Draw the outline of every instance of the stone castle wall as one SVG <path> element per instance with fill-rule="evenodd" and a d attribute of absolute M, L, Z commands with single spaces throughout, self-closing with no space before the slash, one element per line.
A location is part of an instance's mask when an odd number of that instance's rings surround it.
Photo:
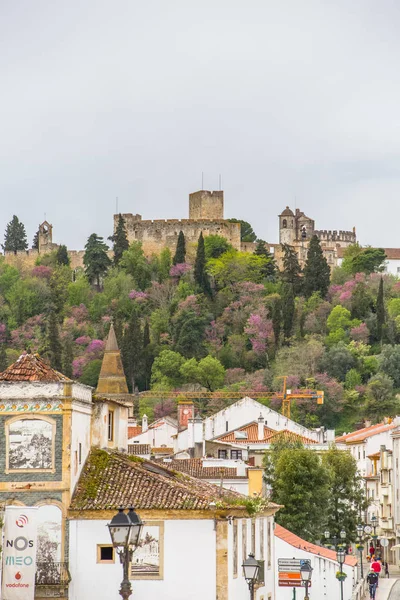
<path fill-rule="evenodd" d="M 224 220 L 224 198 L 223 191 L 210 191 L 203 190 L 189 194 L 189 219 L 196 220 L 203 219 Z"/>
<path fill-rule="evenodd" d="M 190 256 L 190 246 L 197 244 L 200 233 L 202 232 L 204 236 L 211 235 L 219 235 L 225 238 L 231 243 L 233 247 L 239 250 L 241 246 L 240 235 L 240 224 L 227 221 L 222 219 L 218 220 L 207 219 L 157 220 L 141 220 L 141 215 L 123 214 L 129 242 L 137 240 L 141 242 L 146 256 L 150 256 L 153 254 L 159 254 L 164 248 L 168 247 L 173 255 L 176 249 L 177 240 L 180 230 L 184 233 L 188 252 Z M 114 215 L 114 232 L 117 225 L 119 215 Z"/>
<path fill-rule="evenodd" d="M 321 242 L 325 242 L 333 244 L 337 244 L 341 246 L 345 246 L 356 243 L 357 239 L 355 230 L 351 231 L 338 230 L 315 230 L 314 233 L 319 239 Z"/>
<path fill-rule="evenodd" d="M 40 253 L 37 249 L 30 249 L 26 251 L 19 251 L 15 254 L 14 252 L 5 252 L 4 257 L 6 263 L 17 268 L 22 271 L 30 270 L 36 266 L 36 262 L 39 257 L 47 254 L 59 247 L 57 244 L 52 244 L 43 248 Z M 70 260 L 70 265 L 73 270 L 84 267 L 83 260 L 85 252 L 84 250 L 76 251 L 72 250 L 68 252 Z"/>

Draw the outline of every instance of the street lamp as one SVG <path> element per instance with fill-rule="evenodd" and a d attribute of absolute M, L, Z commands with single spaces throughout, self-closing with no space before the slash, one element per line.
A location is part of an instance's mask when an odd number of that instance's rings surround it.
<path fill-rule="evenodd" d="M 304 585 L 306 589 L 305 593 L 304 600 L 309 600 L 308 592 L 308 588 L 311 582 L 312 573 L 313 569 L 311 566 L 311 564 L 307 562 L 302 565 L 300 569 L 301 578 Z"/>
<path fill-rule="evenodd" d="M 358 549 L 360 554 L 360 558 L 361 578 L 363 579 L 364 575 L 363 570 L 363 553 L 364 547 L 363 545 L 364 527 L 362 523 L 357 524 L 358 545 Z"/>
<path fill-rule="evenodd" d="M 117 552 L 123 565 L 123 579 L 119 593 L 124 600 L 128 600 L 132 593 L 132 589 L 129 577 L 129 565 L 132 558 L 133 550 L 138 546 L 143 528 L 143 522 L 131 506 L 126 514 L 123 508 L 120 508 L 117 513 L 112 519 L 108 526 L 113 546 Z"/>
<path fill-rule="evenodd" d="M 338 547 L 337 552 L 337 562 L 339 563 L 340 567 L 340 580 L 339 578 L 341 589 L 341 600 L 343 600 L 343 583 L 345 576 L 343 572 L 342 566 L 345 561 L 346 554 L 344 548 Z"/>
<path fill-rule="evenodd" d="M 346 538 L 346 532 L 343 528 L 339 533 L 339 537 L 335 535 L 331 538 L 330 539 L 330 534 L 329 530 L 324 531 L 324 535 L 327 541 L 331 540 L 334 543 L 332 544 L 336 549 L 338 546 L 339 539 L 344 541 Z M 330 545 L 331 545 L 331 544 L 327 544 Z"/>
<path fill-rule="evenodd" d="M 250 553 L 247 559 L 245 559 L 242 565 L 244 577 L 248 585 L 250 592 L 250 600 L 254 600 L 254 586 L 256 579 L 257 581 L 260 566 L 258 561 L 255 559 L 254 554 Z"/>
<path fill-rule="evenodd" d="M 376 552 L 377 543 L 377 539 L 376 530 L 378 523 L 377 517 L 374 514 L 371 518 L 371 525 L 373 528 L 374 533 L 372 536 L 372 537 L 374 541 L 374 549 Z"/>

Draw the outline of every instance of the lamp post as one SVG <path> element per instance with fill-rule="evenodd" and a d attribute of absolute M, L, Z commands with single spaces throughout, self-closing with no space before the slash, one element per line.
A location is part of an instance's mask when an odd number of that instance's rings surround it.
<path fill-rule="evenodd" d="M 250 553 L 247 559 L 245 559 L 242 565 L 244 577 L 248 585 L 250 593 L 250 600 L 254 600 L 254 585 L 258 577 L 259 569 L 260 567 L 258 561 L 255 559 L 254 554 Z"/>
<path fill-rule="evenodd" d="M 360 555 L 360 560 L 361 578 L 365 577 L 364 576 L 363 569 L 363 553 L 364 547 L 363 545 L 364 527 L 362 523 L 361 523 L 357 525 L 358 542 L 358 548 Z"/>
<path fill-rule="evenodd" d="M 300 571 L 302 581 L 305 587 L 305 593 L 304 600 L 309 600 L 308 592 L 308 588 L 311 582 L 312 573 L 313 569 L 310 564 L 311 563 L 306 563 L 301 566 Z"/>
<path fill-rule="evenodd" d="M 341 600 L 343 600 L 343 588 L 344 574 L 342 568 L 346 556 L 344 548 L 338 547 L 337 552 L 337 562 L 339 563 L 340 567 L 340 572 L 341 578 L 340 576 L 341 596 Z"/>
<path fill-rule="evenodd" d="M 376 530 L 378 523 L 377 517 L 374 514 L 371 518 L 371 525 L 373 528 L 374 533 L 372 534 L 374 549 L 376 553 L 377 543 L 377 539 Z"/>
<path fill-rule="evenodd" d="M 131 506 L 126 514 L 121 507 L 118 512 L 112 519 L 108 526 L 113 546 L 118 554 L 123 567 L 123 578 L 119 592 L 124 600 L 128 600 L 132 593 L 132 589 L 129 577 L 129 565 L 132 558 L 133 550 L 138 546 L 143 528 L 143 522 Z"/>
<path fill-rule="evenodd" d="M 331 540 L 333 544 L 327 544 L 328 546 L 333 545 L 335 549 L 337 548 L 339 539 L 342 540 L 342 544 L 346 538 L 346 531 L 342 529 L 340 532 L 339 537 L 335 535 L 331 538 L 330 533 L 327 529 L 324 533 L 324 535 L 327 541 Z"/>

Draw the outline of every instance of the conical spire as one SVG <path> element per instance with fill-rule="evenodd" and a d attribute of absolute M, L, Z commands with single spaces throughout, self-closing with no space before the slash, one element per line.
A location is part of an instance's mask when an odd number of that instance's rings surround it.
<path fill-rule="evenodd" d="M 120 353 L 113 324 L 111 324 L 110 330 L 107 338 L 104 355 L 99 378 L 96 393 L 108 395 L 111 394 L 128 394 L 128 390 Z"/>

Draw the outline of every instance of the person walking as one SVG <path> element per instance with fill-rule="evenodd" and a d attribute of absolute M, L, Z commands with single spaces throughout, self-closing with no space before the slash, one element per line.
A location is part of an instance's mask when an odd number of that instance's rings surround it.
<path fill-rule="evenodd" d="M 380 574 L 382 569 L 381 564 L 378 560 L 374 559 L 371 563 L 371 570 L 372 570 L 376 573 L 377 577 L 377 582 L 376 587 L 378 587 L 379 583 L 379 574 Z"/>
<path fill-rule="evenodd" d="M 371 569 L 367 577 L 367 582 L 369 586 L 370 600 L 375 600 L 376 590 L 378 582 L 378 575 L 373 569 L 372 564 L 370 568 Z"/>
<path fill-rule="evenodd" d="M 388 579 L 390 575 L 389 574 L 389 566 L 387 562 L 384 563 L 385 573 L 385 575 Z"/>

